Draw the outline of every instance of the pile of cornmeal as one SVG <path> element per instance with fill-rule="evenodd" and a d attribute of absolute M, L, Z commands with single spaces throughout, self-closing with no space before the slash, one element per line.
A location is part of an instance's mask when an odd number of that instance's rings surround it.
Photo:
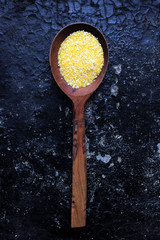
<path fill-rule="evenodd" d="M 104 55 L 102 47 L 97 38 L 90 33 L 89 33 L 85 31 L 76 31 L 69 35 L 62 43 L 59 50 L 58 55 L 58 65 L 60 69 L 61 74 L 69 85 L 75 88 L 85 87 L 91 84 L 97 77 L 99 75 L 104 64 Z"/>

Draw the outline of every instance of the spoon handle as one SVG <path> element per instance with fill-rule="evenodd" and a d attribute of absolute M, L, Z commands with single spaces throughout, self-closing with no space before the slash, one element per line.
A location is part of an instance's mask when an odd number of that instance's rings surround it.
<path fill-rule="evenodd" d="M 72 179 L 72 197 L 71 218 L 71 227 L 84 227 L 86 224 L 86 209 L 87 189 L 87 181 L 86 160 L 86 153 L 85 132 L 85 126 L 84 109 L 84 105 L 86 104 L 80 104 L 78 105 L 74 104 L 73 113 L 73 158 Z"/>

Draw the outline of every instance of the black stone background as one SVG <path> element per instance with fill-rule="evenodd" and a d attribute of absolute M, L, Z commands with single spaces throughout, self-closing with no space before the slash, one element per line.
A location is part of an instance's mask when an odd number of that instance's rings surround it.
<path fill-rule="evenodd" d="M 0 86 L 1 90 L 0 107 L 1 114 L 0 125 L 1 129 L 0 190 L 1 204 L 0 209 L 0 240 L 11 240 L 15 239 L 26 240 L 96 239 L 133 240 L 160 240 L 160 103 L 160 81 L 159 77 L 160 53 L 159 30 L 160 24 L 160 1 L 125 0 L 121 1 L 115 0 L 63 1 L 21 0 L 0 0 L 0 10 L 1 17 L 0 26 L 0 43 L 1 56 L 0 71 L 1 77 Z M 54 36 L 61 28 L 68 24 L 78 21 L 84 21 L 92 24 L 100 29 L 105 35 L 109 45 L 110 58 L 107 73 L 101 85 L 86 104 L 86 119 L 88 186 L 87 217 L 87 227 L 80 229 L 70 229 L 70 216 L 72 161 L 72 105 L 70 101 L 60 90 L 53 79 L 48 61 L 49 49 Z"/>

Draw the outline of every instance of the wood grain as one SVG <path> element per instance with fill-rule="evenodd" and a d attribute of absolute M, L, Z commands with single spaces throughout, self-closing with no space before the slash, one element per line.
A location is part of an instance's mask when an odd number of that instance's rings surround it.
<path fill-rule="evenodd" d="M 73 158 L 72 179 L 72 196 L 71 217 L 71 227 L 84 227 L 86 224 L 86 212 L 87 190 L 87 178 L 86 157 L 86 152 L 85 131 L 85 124 L 84 109 L 85 103 L 83 98 L 82 100 L 84 101 L 74 101 L 73 114 Z"/>

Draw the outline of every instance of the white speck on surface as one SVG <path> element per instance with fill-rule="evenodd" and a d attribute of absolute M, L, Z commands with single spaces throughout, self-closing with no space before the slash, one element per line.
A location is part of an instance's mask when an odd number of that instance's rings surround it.
<path fill-rule="evenodd" d="M 56 153 L 53 149 L 52 152 L 52 156 L 56 156 Z"/>
<path fill-rule="evenodd" d="M 59 105 L 59 110 L 62 111 L 61 105 L 60 107 Z"/>
<path fill-rule="evenodd" d="M 116 109 L 118 109 L 120 105 L 120 103 L 118 101 L 116 104 Z"/>
<path fill-rule="evenodd" d="M 156 180 L 153 184 L 154 186 L 158 186 L 160 182 L 159 180 Z"/>
<path fill-rule="evenodd" d="M 97 185 L 94 185 L 92 191 L 91 190 L 91 195 L 90 202 L 93 202 L 94 200 L 95 194 L 96 188 L 97 190 Z"/>
<path fill-rule="evenodd" d="M 105 136 L 103 135 L 100 139 L 100 140 L 99 144 L 104 147 L 105 145 Z"/>
<path fill-rule="evenodd" d="M 65 116 L 67 117 L 69 113 L 69 109 L 68 106 L 65 110 Z"/>
<path fill-rule="evenodd" d="M 89 149 L 89 137 L 88 139 L 86 135 L 86 147 L 87 155 L 87 159 L 89 159 L 93 157 L 94 155 L 95 157 L 95 152 L 90 152 Z"/>
<path fill-rule="evenodd" d="M 158 151 L 157 151 L 159 155 L 160 153 L 160 143 L 157 144 Z"/>
<path fill-rule="evenodd" d="M 121 136 L 117 134 L 118 135 L 115 135 L 116 140 L 117 139 L 121 139 L 123 137 Z"/>
<path fill-rule="evenodd" d="M 96 159 L 101 161 L 105 163 L 108 163 L 110 161 L 111 157 L 110 155 L 106 154 L 105 153 L 104 157 L 100 155 L 102 154 L 98 154 L 98 156 L 96 156 Z"/>
<path fill-rule="evenodd" d="M 102 178 L 106 178 L 107 177 L 103 174 L 102 173 Z"/>
<path fill-rule="evenodd" d="M 114 165 L 114 163 L 111 163 L 109 166 L 109 168 L 113 167 Z"/>
<path fill-rule="evenodd" d="M 55 173 L 56 178 L 57 177 L 59 176 L 59 172 L 57 170 Z"/>
<path fill-rule="evenodd" d="M 120 74 L 122 69 L 122 65 L 120 64 L 112 67 L 115 69 L 115 74 L 119 75 Z"/>
<path fill-rule="evenodd" d="M 117 160 L 120 164 L 122 161 L 121 157 L 118 157 Z"/>
<path fill-rule="evenodd" d="M 110 89 L 111 93 L 111 95 L 116 97 L 118 95 L 118 91 L 119 89 L 117 85 L 113 84 Z"/>

